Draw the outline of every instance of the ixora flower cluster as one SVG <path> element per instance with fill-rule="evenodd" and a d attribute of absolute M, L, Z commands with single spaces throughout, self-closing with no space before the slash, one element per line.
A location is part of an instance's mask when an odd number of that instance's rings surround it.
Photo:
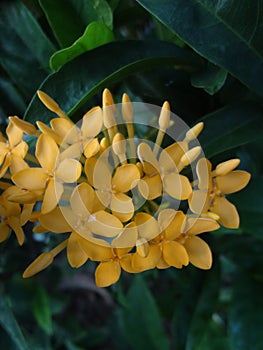
<path fill-rule="evenodd" d="M 98 286 L 105 287 L 117 282 L 122 270 L 132 274 L 155 268 L 164 269 L 170 267 L 181 268 L 191 263 L 200 269 L 210 269 L 212 262 L 212 255 L 209 246 L 198 234 L 216 230 L 221 226 L 236 229 L 239 225 L 239 215 L 234 205 L 229 202 L 225 195 L 238 191 L 246 186 L 250 178 L 249 172 L 234 169 L 239 165 L 239 159 L 232 159 L 217 165 L 213 171 L 210 161 L 204 157 L 196 140 L 204 125 L 200 122 L 192 128 L 184 131 L 182 137 L 163 149 L 161 147 L 168 129 L 178 127 L 172 120 L 169 103 L 165 102 L 157 117 L 158 128 L 155 144 L 139 136 L 139 128 L 134 121 L 135 111 L 128 95 L 124 93 L 121 108 L 115 106 L 111 93 L 106 88 L 103 93 L 103 107 L 97 106 L 86 113 L 79 124 L 74 124 L 53 99 L 43 92 L 38 90 L 38 97 L 48 109 L 58 115 L 47 125 L 38 120 L 37 127 L 15 116 L 10 117 L 5 136 L 0 135 L 0 217 L 0 242 L 5 241 L 13 231 L 20 245 L 25 241 L 24 227 L 30 221 L 34 234 L 44 234 L 48 232 L 59 235 L 60 243 L 50 251 L 44 251 L 25 270 L 23 276 L 29 277 L 48 267 L 62 250 L 66 249 L 69 264 L 76 269 L 86 263 L 88 259 L 98 262 L 94 277 Z M 35 144 L 34 156 L 27 142 L 28 138 Z M 123 122 L 116 122 L 118 114 Z"/>

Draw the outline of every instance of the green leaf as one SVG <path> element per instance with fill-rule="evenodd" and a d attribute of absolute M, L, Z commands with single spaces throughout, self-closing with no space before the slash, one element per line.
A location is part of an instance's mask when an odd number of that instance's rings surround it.
<path fill-rule="evenodd" d="M 263 301 L 262 297 L 263 293 L 263 284 L 246 275 L 245 273 L 240 273 L 236 279 L 234 285 L 232 302 L 230 306 L 229 327 L 229 334 L 231 342 L 233 345 L 233 349 L 244 350 L 252 348 L 255 350 L 263 350 L 263 340 L 262 336 L 263 332 Z"/>
<path fill-rule="evenodd" d="M 124 310 L 124 318 L 123 320 L 126 331 L 126 337 L 132 348 L 137 350 L 152 349 L 161 350 L 169 349 L 169 344 L 168 339 L 164 331 L 158 309 L 154 299 L 147 287 L 142 277 L 140 275 L 134 276 L 134 280 L 130 288 L 127 296 L 128 308 Z"/>
<path fill-rule="evenodd" d="M 136 0 L 148 11 L 173 31 L 190 46 L 202 56 L 206 58 L 211 62 L 225 69 L 242 82 L 256 92 L 263 95 L 263 51 L 262 38 L 263 34 L 262 17 L 262 0 L 257 1 L 252 7 L 250 0 L 217 1 L 205 0 L 164 0 L 161 2 L 158 0 Z"/>
<path fill-rule="evenodd" d="M 110 28 L 112 27 L 112 11 L 106 0 L 77 0 L 79 1 L 71 0 L 39 0 L 41 6 L 44 12 L 58 42 L 62 48 L 69 46 L 79 38 L 83 33 L 88 24 L 94 21 L 101 21 Z"/>
<path fill-rule="evenodd" d="M 18 114 L 19 112 L 22 116 L 22 114 L 26 108 L 26 105 L 19 92 L 11 82 L 6 79 L 4 79 L 0 77 L 0 95 L 1 107 L 3 110 L 3 114 L 2 116 L 0 112 L 0 120 L 7 118 L 9 115 L 13 115 L 14 113 Z"/>
<path fill-rule="evenodd" d="M 213 269 L 207 272 L 205 280 L 193 315 L 189 329 L 186 346 L 186 350 L 196 350 L 202 341 L 204 337 L 205 332 L 204 331 L 211 320 L 212 315 L 216 308 L 217 303 L 218 299 L 218 293 L 220 285 L 220 276 L 219 263 L 214 261 Z"/>
<path fill-rule="evenodd" d="M 0 33 L 0 45 L 1 49 L 0 62 L 15 84 L 21 89 L 25 96 L 31 96 L 37 87 L 46 76 L 49 71 L 48 61 L 51 55 L 55 50 L 53 45 L 46 36 L 28 9 L 19 1 L 12 0 L 10 1 L 1 2 L 0 7 Z"/>
<path fill-rule="evenodd" d="M 104 45 L 80 56 L 72 61 L 66 64 L 57 72 L 50 75 L 39 88 L 56 100 L 64 111 L 71 115 L 92 96 L 97 93 L 103 88 L 108 87 L 113 83 L 121 81 L 131 73 L 156 66 L 171 65 L 179 69 L 194 70 L 200 68 L 200 61 L 196 60 L 196 56 L 172 44 L 158 41 L 125 41 L 123 42 L 115 42 Z M 48 122 L 53 117 L 51 112 L 46 109 L 35 95 L 32 100 L 24 116 L 27 121 L 34 122 L 40 119 L 44 122 Z M 106 58 L 107 64 L 104 63 Z"/>
<path fill-rule="evenodd" d="M 56 52 L 51 56 L 50 60 L 50 64 L 51 68 L 55 71 L 57 70 L 66 63 L 72 60 L 78 56 L 85 52 L 93 49 L 114 40 L 114 36 L 112 32 L 104 23 L 100 22 L 91 22 L 87 27 L 83 35 L 69 47 Z"/>
<path fill-rule="evenodd" d="M 205 70 L 203 70 L 192 75 L 191 82 L 193 86 L 199 88 L 203 88 L 208 94 L 213 95 L 219 91 L 223 86 L 226 80 L 227 76 L 227 72 L 223 69 L 214 65 L 210 64 L 208 64 Z"/>
<path fill-rule="evenodd" d="M 10 307 L 9 301 L 3 293 L 1 288 L 0 290 L 0 323 L 3 328 L 8 333 L 12 340 L 16 345 L 19 350 L 29 350 L 28 344 L 26 342 L 23 334 L 14 316 L 11 308 Z"/>
<path fill-rule="evenodd" d="M 242 103 L 227 106 L 217 111 L 211 113 L 201 118 L 205 126 L 203 132 L 200 134 L 199 139 L 200 143 L 203 148 L 205 155 L 209 158 L 226 151 L 254 141 L 261 138 L 263 129 L 261 120 L 262 118 L 262 109 L 258 104 L 251 102 L 240 102 Z"/>
<path fill-rule="evenodd" d="M 36 319 L 39 325 L 48 335 L 52 335 L 52 321 L 50 304 L 48 296 L 44 288 L 40 286 L 39 286 L 36 291 L 33 301 L 33 312 Z"/>

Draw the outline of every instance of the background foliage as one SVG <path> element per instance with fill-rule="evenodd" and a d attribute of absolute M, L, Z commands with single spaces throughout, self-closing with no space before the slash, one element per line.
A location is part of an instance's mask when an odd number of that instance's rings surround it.
<path fill-rule="evenodd" d="M 169 100 L 173 110 L 191 126 L 198 120 L 205 120 L 205 128 L 200 139 L 206 154 L 215 163 L 239 156 L 242 168 L 252 173 L 252 179 L 247 189 L 230 197 L 240 211 L 241 223 L 239 230 L 222 229 L 204 237 L 212 247 L 214 258 L 213 268 L 209 271 L 201 271 L 190 266 L 182 270 L 148 271 L 138 276 L 124 275 L 120 282 L 108 289 L 99 289 L 95 286 L 92 275 L 94 268 L 91 262 L 78 271 L 73 271 L 62 256 L 53 267 L 28 281 L 21 278 L 22 271 L 41 249 L 49 246 L 54 238 L 47 235 L 43 241 L 36 240 L 29 230 L 25 247 L 20 249 L 13 236 L 0 247 L 0 348 L 15 350 L 37 349 L 42 350 L 121 349 L 234 350 L 263 350 L 263 256 L 263 165 L 262 158 L 263 32 L 263 1 L 239 0 L 124 0 L 10 0 L 0 2 L 0 112 L 1 130 L 5 129 L 7 116 L 16 114 L 31 122 L 38 120 L 48 122 L 52 116 L 36 99 L 36 90 L 40 88 L 52 96 L 73 119 L 77 120 L 85 110 L 101 102 L 102 88 L 109 87 L 118 102 L 123 92 L 127 92 L 133 101 L 141 101 L 161 105 L 164 100 Z"/>

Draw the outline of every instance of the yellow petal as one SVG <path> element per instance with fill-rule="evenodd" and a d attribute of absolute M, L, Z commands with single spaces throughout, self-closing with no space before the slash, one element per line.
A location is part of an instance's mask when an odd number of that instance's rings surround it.
<path fill-rule="evenodd" d="M 97 158 L 93 157 L 92 158 L 86 159 L 84 167 L 84 171 L 87 177 L 89 184 L 94 187 L 94 170 L 97 162 Z M 109 172 L 109 185 L 111 188 L 111 175 Z"/>
<path fill-rule="evenodd" d="M 64 144 L 67 143 L 72 144 L 78 141 L 80 132 L 79 128 L 71 121 L 67 119 L 63 118 L 53 118 L 50 123 L 53 131 L 59 136 L 61 140 Z"/>
<path fill-rule="evenodd" d="M 24 203 L 23 208 L 20 218 L 21 226 L 25 225 L 29 220 L 30 218 L 35 204 L 34 203 L 32 204 L 25 204 Z"/>
<path fill-rule="evenodd" d="M 12 216 L 8 218 L 8 223 L 9 225 L 15 233 L 16 236 L 18 241 L 19 245 L 22 245 L 24 241 L 24 233 L 22 227 L 21 228 L 20 218 L 16 216 Z"/>
<path fill-rule="evenodd" d="M 70 200 L 70 204 L 73 211 L 76 215 L 80 215 L 84 217 L 88 217 L 92 213 L 94 197 L 95 197 L 95 193 L 92 187 L 86 183 L 82 183 L 76 187 L 73 191 Z"/>
<path fill-rule="evenodd" d="M 162 195 L 163 191 L 162 181 L 160 176 L 161 175 L 157 174 L 156 175 L 149 177 L 151 176 L 144 176 L 138 183 L 138 187 L 139 191 L 144 198 L 150 200 L 156 199 Z"/>
<path fill-rule="evenodd" d="M 143 238 L 142 238 L 138 240 L 137 239 L 136 246 L 136 251 L 141 257 L 146 258 L 149 253 L 149 248 L 150 250 L 148 242 Z"/>
<path fill-rule="evenodd" d="M 196 169 L 198 178 L 198 188 L 201 190 L 206 190 L 206 191 L 212 188 L 212 182 L 211 171 L 212 167 L 211 163 L 208 159 L 204 158 L 201 158 L 197 163 Z"/>
<path fill-rule="evenodd" d="M 228 194 L 233 193 L 239 191 L 245 187 L 248 183 L 251 177 L 249 173 L 245 171 L 238 170 L 236 171 L 232 171 L 226 175 L 221 176 L 217 176 L 216 179 L 217 188 L 224 194 Z"/>
<path fill-rule="evenodd" d="M 66 147 L 66 149 L 61 152 L 59 156 L 59 161 L 61 162 L 62 160 L 70 158 L 75 159 L 80 159 L 82 151 L 82 144 L 81 142 L 77 142 L 72 145 Z"/>
<path fill-rule="evenodd" d="M 198 137 L 198 136 L 201 132 L 203 130 L 204 124 L 203 122 L 199 122 L 186 132 L 186 138 L 187 142 L 189 142 L 193 140 Z"/>
<path fill-rule="evenodd" d="M 38 136 L 39 134 L 34 125 L 26 121 L 21 119 L 16 116 L 10 116 L 9 119 L 13 124 L 25 133 L 30 135 L 34 135 Z"/>
<path fill-rule="evenodd" d="M 155 268 L 159 261 L 161 256 L 161 250 L 159 245 L 150 245 L 149 250 L 147 257 L 141 257 L 137 252 L 132 255 L 132 267 L 136 272 L 140 272 L 151 269 Z"/>
<path fill-rule="evenodd" d="M 45 191 L 42 205 L 41 210 L 42 214 L 46 214 L 54 209 L 58 203 L 61 197 L 64 190 L 62 184 L 57 181 L 53 180 L 55 179 L 50 179 L 48 183 L 47 187 Z"/>
<path fill-rule="evenodd" d="M 161 153 L 159 159 L 159 163 L 163 174 L 169 172 L 178 172 L 177 169 L 177 167 L 173 159 L 169 153 L 165 151 L 167 150 L 165 148 Z"/>
<path fill-rule="evenodd" d="M 121 272 L 120 264 L 116 261 L 109 261 L 107 262 L 101 262 L 98 266 L 95 272 L 95 276 L 96 284 L 99 287 L 107 287 L 115 283 L 119 280 Z"/>
<path fill-rule="evenodd" d="M 221 163 L 217 165 L 213 173 L 217 176 L 221 176 L 225 175 L 229 173 L 239 165 L 240 161 L 239 159 L 232 159 Z"/>
<path fill-rule="evenodd" d="M 53 172 L 54 169 L 59 155 L 59 150 L 57 145 L 55 141 L 49 136 L 45 134 L 41 134 L 38 139 L 36 146 L 36 151 L 35 153 L 38 160 L 42 168 L 43 168 L 49 171 L 49 172 Z"/>
<path fill-rule="evenodd" d="M 186 223 L 186 227 L 184 228 L 184 232 L 188 235 L 197 235 L 204 232 L 210 232 L 216 230 L 220 228 L 220 225 L 215 221 L 211 219 L 207 218 L 188 218 L 187 222 Z"/>
<path fill-rule="evenodd" d="M 112 195 L 110 206 L 113 215 L 114 215 L 119 218 L 122 222 L 126 222 L 132 218 L 134 214 L 134 206 L 131 198 L 128 196 L 122 193 L 117 193 Z"/>
<path fill-rule="evenodd" d="M 57 103 L 47 94 L 40 90 L 39 91 L 38 89 L 37 94 L 42 103 L 51 111 L 55 113 L 59 116 L 63 118 L 67 118 L 67 116 L 65 114 L 61 109 Z"/>
<path fill-rule="evenodd" d="M 163 179 L 164 187 L 165 191 L 172 197 L 176 199 L 180 199 L 183 200 L 188 199 L 192 192 L 192 188 L 188 178 L 185 176 L 174 173 L 169 173 L 171 174 L 166 174 Z"/>
<path fill-rule="evenodd" d="M 7 134 L 10 147 L 11 148 L 12 148 L 20 142 L 21 142 L 23 135 L 23 131 L 16 126 L 12 122 L 7 126 L 6 130 L 6 134 Z"/>
<path fill-rule="evenodd" d="M 122 165 L 117 168 L 112 180 L 112 189 L 116 191 L 125 193 L 129 191 L 134 187 L 136 186 L 137 182 L 140 178 L 140 173 L 137 166 L 133 164 L 125 164 L 123 165 Z"/>
<path fill-rule="evenodd" d="M 177 166 L 183 154 L 188 150 L 188 146 L 186 142 L 177 142 L 167 147 L 162 151 L 160 155 L 159 162 L 164 168 L 166 168 L 165 165 L 167 164 L 167 158 L 173 160 L 175 166 Z M 168 163 L 169 164 L 170 164 L 170 160 Z M 167 156 L 168 154 L 169 158 Z"/>
<path fill-rule="evenodd" d="M 78 268 L 84 264 L 88 259 L 86 252 L 82 249 L 81 244 L 79 239 L 79 235 L 73 232 L 72 232 L 69 238 L 67 246 L 67 257 L 70 265 L 75 268 Z"/>
<path fill-rule="evenodd" d="M 68 222 L 64 216 L 63 213 L 59 207 L 56 207 L 55 209 L 50 212 L 46 214 L 41 214 L 39 217 L 39 223 L 49 231 L 56 233 L 62 233 L 69 232 L 72 230 L 71 229 Z"/>
<path fill-rule="evenodd" d="M 119 260 L 120 265 L 123 270 L 129 273 L 137 273 L 137 270 L 134 269 L 132 265 L 132 256 L 134 255 L 130 254 L 125 255 L 127 256 L 122 257 Z"/>
<path fill-rule="evenodd" d="M 96 155 L 100 150 L 100 146 L 99 142 L 97 138 L 93 138 L 84 143 L 84 154 L 86 158 L 90 158 Z"/>
<path fill-rule="evenodd" d="M 181 169 L 184 167 L 188 166 L 190 164 L 195 161 L 200 154 L 201 152 L 201 147 L 199 146 L 197 146 L 189 150 L 181 157 L 180 161 L 180 165 Z"/>
<path fill-rule="evenodd" d="M 28 164 L 20 157 L 13 155 L 10 160 L 10 172 L 12 175 L 22 170 L 29 168 Z"/>
<path fill-rule="evenodd" d="M 159 214 L 158 218 L 158 222 L 160 226 L 162 231 L 165 231 L 165 238 L 168 240 L 173 240 L 180 236 L 182 232 L 182 228 L 184 223 L 185 217 L 184 213 L 181 211 L 176 211 L 172 209 L 163 209 Z"/>
<path fill-rule="evenodd" d="M 38 127 L 41 131 L 42 133 L 47 135 L 51 137 L 57 144 L 61 144 L 62 142 L 62 138 L 53 130 L 47 126 L 47 125 L 40 121 L 37 121 L 36 123 Z"/>
<path fill-rule="evenodd" d="M 171 266 L 178 268 L 181 268 L 188 265 L 189 261 L 188 255 L 185 248 L 179 243 L 175 241 L 169 241 L 171 242 L 164 243 L 163 246 L 163 258 L 165 262 Z"/>
<path fill-rule="evenodd" d="M 33 261 L 26 269 L 23 274 L 23 278 L 27 278 L 32 276 L 43 270 L 49 266 L 53 261 L 53 255 L 49 252 L 44 252 Z"/>
<path fill-rule="evenodd" d="M 94 241 L 87 240 L 83 238 L 82 237 L 81 244 L 80 242 L 82 248 L 86 253 L 91 260 L 96 261 L 103 261 L 114 258 L 113 250 L 112 249 L 110 245 L 105 241 L 103 241 L 99 239 L 94 239 Z"/>
<path fill-rule="evenodd" d="M 118 218 L 111 214 L 105 211 L 101 210 L 93 214 L 89 217 L 89 226 L 91 231 L 96 234 L 99 235 L 106 237 L 114 237 L 118 235 L 123 227 L 122 223 L 121 222 Z"/>
<path fill-rule="evenodd" d="M 108 164 L 101 156 L 95 163 L 92 159 L 92 163 L 86 162 L 86 166 L 85 167 L 87 176 L 88 176 L 89 183 L 91 183 L 95 189 L 110 191 L 111 189 L 111 178 L 112 180 L 111 172 L 109 168 Z M 93 169 L 87 169 L 88 165 L 89 166 L 93 167 Z"/>
<path fill-rule="evenodd" d="M 10 229 L 8 225 L 4 222 L 2 221 L 0 224 L 0 243 L 4 242 L 8 237 L 10 233 Z"/>
<path fill-rule="evenodd" d="M 210 202 L 210 197 L 208 192 L 200 190 L 193 190 L 193 191 L 189 198 L 188 199 L 189 206 L 192 212 L 196 213 L 197 214 L 205 213 L 208 211 Z"/>
<path fill-rule="evenodd" d="M 195 266 L 201 269 L 210 269 L 212 264 L 212 255 L 209 247 L 208 244 L 199 237 L 195 236 L 192 236 L 188 238 L 184 244 L 186 250 L 189 256 L 189 261 Z"/>
<path fill-rule="evenodd" d="M 44 189 L 46 187 L 46 183 L 48 179 L 48 176 L 42 168 L 29 168 L 20 171 L 12 176 L 12 181 L 19 187 L 33 191 L 38 190 Z"/>
<path fill-rule="evenodd" d="M 144 171 L 147 175 L 151 175 L 157 172 L 159 168 L 159 165 L 157 160 L 151 148 L 148 144 L 144 143 L 140 143 L 137 149 L 138 156 L 140 160 L 143 165 Z"/>
<path fill-rule="evenodd" d="M 138 231 L 135 223 L 134 222 L 130 222 L 132 223 L 127 224 L 120 233 L 112 242 L 112 246 L 115 248 L 129 248 L 135 246 L 136 242 L 138 238 Z"/>
<path fill-rule="evenodd" d="M 229 228 L 238 228 L 239 226 L 239 215 L 235 206 L 231 203 L 224 197 L 216 197 L 216 198 L 213 204 L 210 209 L 220 217 L 219 222 L 222 225 Z"/>
<path fill-rule="evenodd" d="M 14 147 L 12 151 L 12 156 L 14 156 L 14 155 L 18 157 L 23 158 L 26 156 L 28 150 L 28 146 L 26 142 L 23 141 L 21 142 Z"/>
<path fill-rule="evenodd" d="M 79 177 L 80 177 L 82 169 L 80 162 L 74 159 L 64 159 L 58 166 L 58 167 L 55 172 L 55 176 L 59 179 L 66 183 L 71 183 L 76 182 Z"/>
<path fill-rule="evenodd" d="M 83 117 L 82 122 L 81 131 L 84 138 L 96 137 L 100 132 L 103 125 L 103 118 L 102 109 L 98 106 L 97 106 L 88 111 Z"/>
<path fill-rule="evenodd" d="M 159 235 L 161 231 L 157 221 L 156 220 L 156 219 L 149 214 L 141 212 L 135 216 L 135 223 L 136 223 L 139 235 L 140 238 L 144 238 L 147 240 L 153 239 L 155 237 Z"/>
<path fill-rule="evenodd" d="M 164 259 L 162 258 L 164 257 L 161 257 L 156 267 L 159 269 L 165 269 L 170 267 L 170 265 L 166 263 Z"/>

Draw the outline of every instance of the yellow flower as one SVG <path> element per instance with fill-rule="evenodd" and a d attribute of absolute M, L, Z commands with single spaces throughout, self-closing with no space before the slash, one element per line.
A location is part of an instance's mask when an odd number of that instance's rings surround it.
<path fill-rule="evenodd" d="M 248 172 L 240 170 L 233 170 L 239 165 L 240 161 L 239 159 L 232 159 L 222 163 L 218 164 L 214 171 L 212 171 L 212 166 L 210 161 L 205 158 L 201 158 L 197 163 L 198 189 L 195 189 L 189 201 L 190 208 L 194 213 L 206 215 L 214 217 L 215 213 L 219 222 L 223 226 L 230 228 L 239 228 L 239 215 L 236 208 L 225 196 L 225 195 L 237 192 L 245 187 L 248 183 L 251 177 Z"/>
<path fill-rule="evenodd" d="M 1 134 L 0 141 L 0 167 L 1 165 L 0 174 L 0 178 L 4 176 L 9 168 L 11 175 L 23 169 L 28 168 L 27 164 L 24 160 L 28 150 L 28 146 L 26 142 L 23 141 L 23 131 L 20 129 L 11 121 L 8 126 L 6 130 L 7 135 L 8 139 L 7 141 Z"/>
<path fill-rule="evenodd" d="M 43 213 L 47 213 L 55 208 L 64 190 L 63 183 L 75 183 L 81 174 L 81 164 L 76 160 L 71 158 L 60 160 L 59 148 L 53 139 L 47 135 L 43 134 L 39 136 L 37 143 L 35 155 L 41 166 L 41 168 L 29 168 L 19 171 L 12 176 L 12 180 L 18 187 L 32 191 L 44 190 L 44 196 L 41 210 Z"/>

